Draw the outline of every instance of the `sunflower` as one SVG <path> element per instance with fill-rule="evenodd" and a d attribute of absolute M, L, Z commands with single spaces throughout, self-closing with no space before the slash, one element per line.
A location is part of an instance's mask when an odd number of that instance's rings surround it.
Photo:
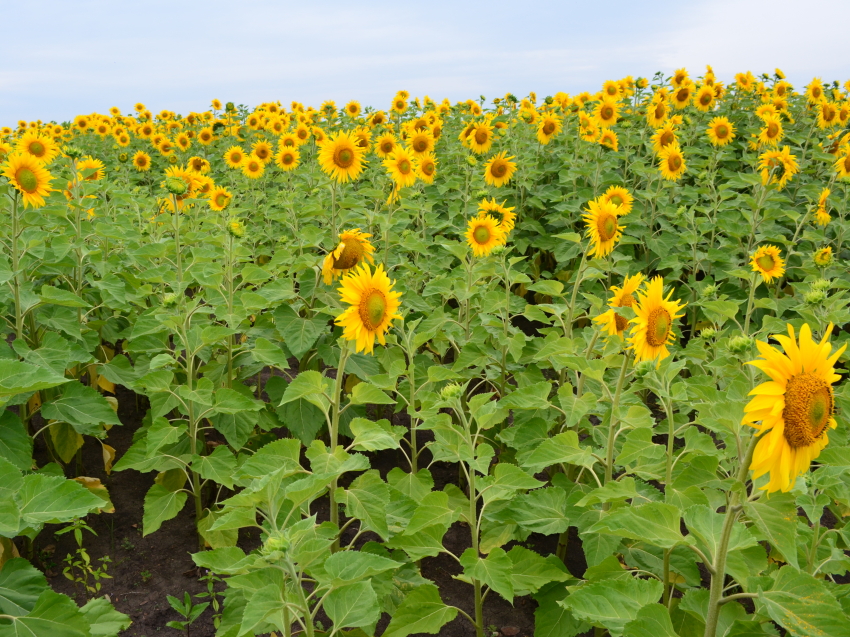
<path fill-rule="evenodd" d="M 296 147 L 300 145 L 299 141 L 294 132 L 287 132 L 280 136 L 278 143 L 279 147 Z"/>
<path fill-rule="evenodd" d="M 590 121 L 586 126 L 580 126 L 579 131 L 580 138 L 584 141 L 593 143 L 598 139 L 600 131 L 598 126 L 594 122 Z"/>
<path fill-rule="evenodd" d="M 759 167 L 761 174 L 763 184 L 766 185 L 776 182 L 780 191 L 799 170 L 796 157 L 790 153 L 790 147 L 786 145 L 780 150 L 771 150 L 766 152 L 759 156 Z"/>
<path fill-rule="evenodd" d="M 515 207 L 505 207 L 506 201 L 504 201 L 500 204 L 494 199 L 483 199 L 479 204 L 478 216 L 484 216 L 488 215 L 493 216 L 493 213 L 498 214 L 500 220 L 499 224 L 503 229 L 506 235 L 512 231 L 515 227 L 516 215 L 514 212 Z"/>
<path fill-rule="evenodd" d="M 604 81 L 602 92 L 604 96 L 610 99 L 614 100 L 618 100 L 621 96 L 621 89 L 619 83 L 615 81 L 611 80 Z"/>
<path fill-rule="evenodd" d="M 510 181 L 516 169 L 516 164 L 510 160 L 515 158 L 513 156 L 507 157 L 507 151 L 502 151 L 489 159 L 485 165 L 484 176 L 485 182 L 489 185 L 500 187 Z"/>
<path fill-rule="evenodd" d="M 815 223 L 820 226 L 825 226 L 829 224 L 832 218 L 824 206 L 818 206 L 814 214 L 815 218 Z"/>
<path fill-rule="evenodd" d="M 801 327 L 798 342 L 793 326 L 788 325 L 788 335 L 774 335 L 784 352 L 762 341 L 756 341 L 760 357 L 747 363 L 763 371 L 771 379 L 751 390 L 752 399 L 747 405 L 742 423 L 754 427 L 759 437 L 750 467 L 754 480 L 769 472 L 769 482 L 761 488 L 769 493 L 778 490 L 788 492 L 799 476 L 807 471 L 812 461 L 828 443 L 827 429 L 835 428 L 833 384 L 841 379 L 833 367 L 847 346 L 843 346 L 830 356 L 832 346 L 827 340 L 833 328 L 831 323 L 819 343 L 813 340 L 810 326 L 806 323 Z"/>
<path fill-rule="evenodd" d="M 172 142 L 166 138 L 163 138 L 156 147 L 162 155 L 167 157 L 173 155 L 174 146 Z"/>
<path fill-rule="evenodd" d="M 780 255 L 780 248 L 770 245 L 766 245 L 758 248 L 751 258 L 752 271 L 760 273 L 766 283 L 770 283 L 773 279 L 782 277 L 784 273 L 784 262 Z"/>
<path fill-rule="evenodd" d="M 415 183 L 417 175 L 413 162 L 413 156 L 408 150 L 402 147 L 398 147 L 389 157 L 382 162 L 389 175 L 398 188 L 411 186 Z"/>
<path fill-rule="evenodd" d="M 657 129 L 652 137 L 653 149 L 656 153 L 659 153 L 667 147 L 677 143 L 676 128 L 673 122 L 668 122 L 658 129 Z"/>
<path fill-rule="evenodd" d="M 683 85 L 689 81 L 689 76 L 687 71 L 684 67 L 676 70 L 671 78 L 671 82 L 674 87 L 679 87 Z"/>
<path fill-rule="evenodd" d="M 489 122 L 485 121 L 473 124 L 468 136 L 466 138 L 466 142 L 470 149 L 477 154 L 483 154 L 488 152 L 492 147 L 494 136 L 493 131 L 493 127 Z"/>
<path fill-rule="evenodd" d="M 613 251 L 615 244 L 621 239 L 623 227 L 618 224 L 618 206 L 600 197 L 589 202 L 587 211 L 583 216 L 586 226 L 586 233 L 592 244 L 591 256 L 605 257 Z"/>
<path fill-rule="evenodd" d="M 255 142 L 252 146 L 252 154 L 261 160 L 265 164 L 271 163 L 273 156 L 273 150 L 271 145 L 266 141 L 261 139 Z"/>
<path fill-rule="evenodd" d="M 825 99 L 822 82 L 820 78 L 814 78 L 806 88 L 806 94 L 807 101 L 811 104 L 816 104 Z"/>
<path fill-rule="evenodd" d="M 846 178 L 850 177 L 850 149 L 845 149 L 842 155 L 838 158 L 834 164 L 834 166 L 839 178 Z"/>
<path fill-rule="evenodd" d="M 659 169 L 664 179 L 671 181 L 676 181 L 683 175 L 686 170 L 686 165 L 682 151 L 677 141 L 665 147 L 659 154 Z"/>
<path fill-rule="evenodd" d="M 128 134 L 124 133 L 119 134 L 115 136 L 116 143 L 120 146 L 125 148 L 130 145 L 131 139 Z"/>
<path fill-rule="evenodd" d="M 539 143 L 546 145 L 557 135 L 562 131 L 562 122 L 561 118 L 553 114 L 547 114 L 542 117 L 538 123 L 536 136 Z"/>
<path fill-rule="evenodd" d="M 340 242 L 338 246 L 325 257 L 322 266 L 322 272 L 325 283 L 330 284 L 333 280 L 366 260 L 370 263 L 374 263 L 374 248 L 368 239 L 373 235 L 361 232 L 358 227 L 354 229 L 342 232 L 339 236 Z"/>
<path fill-rule="evenodd" d="M 258 179 L 264 174 L 265 168 L 265 164 L 262 159 L 253 154 L 246 156 L 240 167 L 243 174 L 250 179 Z"/>
<path fill-rule="evenodd" d="M 391 133 L 383 133 L 376 141 L 374 147 L 376 153 L 380 158 L 384 159 L 394 152 L 398 144 L 397 138 Z"/>
<path fill-rule="evenodd" d="M 165 169 L 165 175 L 166 179 L 171 178 L 177 178 L 184 182 L 186 189 L 184 193 L 175 197 L 182 202 L 182 201 L 193 196 L 199 184 L 197 180 L 198 175 L 192 171 L 179 166 L 173 166 Z M 164 181 L 163 186 L 166 186 Z"/>
<path fill-rule="evenodd" d="M 401 294 L 392 290 L 393 283 L 384 271 L 382 265 L 378 265 L 373 274 L 368 265 L 364 264 L 343 277 L 339 290 L 341 300 L 350 306 L 336 319 L 335 323 L 343 328 L 343 337 L 356 343 L 356 352 L 372 353 L 376 336 L 381 345 L 386 345 L 385 334 L 390 328 L 393 319 L 403 319 L 397 312 L 400 306 L 399 299 Z"/>
<path fill-rule="evenodd" d="M 505 230 L 496 218 L 489 215 L 480 215 L 470 218 L 465 236 L 474 256 L 481 257 L 489 255 L 496 246 L 505 244 Z"/>
<path fill-rule="evenodd" d="M 433 153 L 429 153 L 418 159 L 414 159 L 414 165 L 418 176 L 424 183 L 432 184 L 436 175 L 437 167 L 437 161 L 435 156 Z"/>
<path fill-rule="evenodd" d="M 40 207 L 45 205 L 44 199 L 52 190 L 50 186 L 52 176 L 46 169 L 40 160 L 26 153 L 14 153 L 7 156 L 6 161 L 3 165 L 3 173 L 9 181 L 22 195 L 24 206 Z"/>
<path fill-rule="evenodd" d="M 355 138 L 347 132 L 339 131 L 320 144 L 318 156 L 321 169 L 334 180 L 341 183 L 356 179 L 362 172 L 366 161 L 363 157 L 363 151 L 357 146 Z"/>
<path fill-rule="evenodd" d="M 230 167 L 235 169 L 240 168 L 246 156 L 244 150 L 239 146 L 232 146 L 225 152 L 224 157 L 225 163 Z"/>
<path fill-rule="evenodd" d="M 723 146 L 731 142 L 735 136 L 735 129 L 733 124 L 725 117 L 715 117 L 710 122 L 706 132 L 711 144 L 715 146 Z"/>
<path fill-rule="evenodd" d="M 413 153 L 415 157 L 419 158 L 434 151 L 435 147 L 436 141 L 432 134 L 429 131 L 423 130 L 415 133 L 407 139 L 407 144 Z"/>
<path fill-rule="evenodd" d="M 46 165 L 50 163 L 59 153 L 59 147 L 52 138 L 33 130 L 29 130 L 17 141 L 16 150 L 20 153 L 26 153 L 39 160 Z"/>
<path fill-rule="evenodd" d="M 225 188 L 221 186 L 217 186 L 209 193 L 208 204 L 211 210 L 216 211 L 222 211 L 229 205 L 232 199 L 232 194 Z"/>
<path fill-rule="evenodd" d="M 371 127 L 375 127 L 383 124 L 387 121 L 386 114 L 382 111 L 377 111 L 370 116 L 368 122 Z"/>
<path fill-rule="evenodd" d="M 597 142 L 602 146 L 609 148 L 614 151 L 618 151 L 618 139 L 616 133 L 612 130 L 608 128 L 603 128 L 600 136 Z"/>
<path fill-rule="evenodd" d="M 143 151 L 139 150 L 134 154 L 132 161 L 134 168 L 139 172 L 146 172 L 150 170 L 151 164 L 151 159 L 149 155 Z"/>
<path fill-rule="evenodd" d="M 105 170 L 103 162 L 90 156 L 86 156 L 76 162 L 77 174 L 77 178 L 81 180 L 92 181 L 97 181 L 103 178 Z"/>
<path fill-rule="evenodd" d="M 618 207 L 617 214 L 621 217 L 629 214 L 632 210 L 634 198 L 625 187 L 612 185 L 599 198 L 601 201 L 610 203 Z"/>
<path fill-rule="evenodd" d="M 686 305 L 678 301 L 671 301 L 672 289 L 664 298 L 662 277 L 656 276 L 647 283 L 643 291 L 637 292 L 637 301 L 633 306 L 636 316 L 629 321 L 633 324 L 628 342 L 635 353 L 636 361 L 651 360 L 662 360 L 670 355 L 666 345 L 674 341 L 673 322 L 684 314 L 677 314 Z"/>
<path fill-rule="evenodd" d="M 713 86 L 704 84 L 697 91 L 694 100 L 695 105 L 697 109 L 703 112 L 708 112 L 714 106 L 715 100 L 715 90 Z"/>
<path fill-rule="evenodd" d="M 661 126 L 665 121 L 669 114 L 669 107 L 667 99 L 656 94 L 653 97 L 651 102 L 648 107 L 646 116 L 648 125 L 654 128 Z"/>
<path fill-rule="evenodd" d="M 276 165 L 285 172 L 293 170 L 300 164 L 300 154 L 298 149 L 290 147 L 283 147 L 275 154 L 274 159 Z"/>
<path fill-rule="evenodd" d="M 347 115 L 352 118 L 356 118 L 361 112 L 361 106 L 358 101 L 352 100 L 347 103 L 344 108 Z"/>
<path fill-rule="evenodd" d="M 693 85 L 689 83 L 685 83 L 677 88 L 672 94 L 672 103 L 676 109 L 683 109 L 690 103 L 693 91 Z"/>
<path fill-rule="evenodd" d="M 765 146 L 771 146 L 776 147 L 783 134 L 783 129 L 781 121 L 777 114 L 772 116 L 767 116 L 763 119 L 764 123 L 764 127 L 760 132 L 758 138 L 760 145 Z"/>
<path fill-rule="evenodd" d="M 6 142 L 0 141 L 0 162 L 5 161 L 6 157 L 14 151 L 12 145 Z"/>
<path fill-rule="evenodd" d="M 643 274 L 639 273 L 631 277 L 626 277 L 622 288 L 613 285 L 610 290 L 613 295 L 608 304 L 610 309 L 593 319 L 605 332 L 607 336 L 615 336 L 622 337 L 630 321 L 615 310 L 624 307 L 633 307 L 636 302 L 635 294 L 644 280 Z"/>
<path fill-rule="evenodd" d="M 593 114 L 597 124 L 602 128 L 614 126 L 619 118 L 619 106 L 616 102 L 606 99 L 604 99 L 595 106 Z"/>
<path fill-rule="evenodd" d="M 833 252 L 831 246 L 827 246 L 820 249 L 815 252 L 812 257 L 815 264 L 820 267 L 825 267 L 831 264 L 833 256 Z"/>
<path fill-rule="evenodd" d="M 351 133 L 357 146 L 364 154 L 369 151 L 371 143 L 371 130 L 366 127 L 359 127 Z"/>
<path fill-rule="evenodd" d="M 188 160 L 187 165 L 193 170 L 198 173 L 203 174 L 207 174 L 210 170 L 210 163 L 205 159 L 201 157 L 197 156 L 193 156 Z"/>

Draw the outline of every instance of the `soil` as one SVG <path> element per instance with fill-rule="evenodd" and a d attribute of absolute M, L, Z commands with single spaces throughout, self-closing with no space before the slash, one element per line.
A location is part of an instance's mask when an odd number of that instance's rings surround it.
<path fill-rule="evenodd" d="M 99 442 L 88 438 L 82 450 L 83 475 L 100 479 L 108 489 L 116 511 L 111 514 L 89 515 L 86 521 L 97 535 L 85 533 L 84 545 L 94 563 L 103 557 L 109 556 L 108 573 L 111 578 L 101 580 L 100 595 L 107 595 L 118 610 L 129 615 L 133 623 L 121 636 L 130 637 L 176 636 L 184 632 L 166 627 L 167 622 L 182 619 L 169 605 L 166 596 L 171 595 L 182 599 L 185 591 L 194 596 L 207 592 L 207 584 L 201 580 L 190 555 L 198 550 L 193 509 L 189 502 L 177 517 L 164 523 L 158 531 L 146 537 L 142 536 L 143 500 L 156 475 L 129 470 L 105 475 Z M 33 563 L 44 572 L 54 590 L 73 596 L 80 604 L 85 603 L 85 592 L 64 576 L 65 557 L 77 550 L 73 534 L 54 535 L 62 526 L 49 524 L 33 543 Z M 484 624 L 492 631 L 505 636 L 533 637 L 536 602 L 530 597 L 515 598 L 513 605 L 493 593 L 484 600 Z M 474 616 L 472 586 L 452 578 L 461 571 L 453 558 L 442 556 L 422 559 L 421 574 L 437 584 L 444 601 Z M 123 425 L 111 428 L 105 442 L 116 449 L 118 459 L 128 449 L 147 409 L 146 399 L 118 386 L 119 417 Z M 468 527 L 457 522 L 445 535 L 444 546 L 458 556 L 471 545 Z M 394 451 L 370 453 L 373 468 L 378 469 L 384 477 L 393 467 L 406 464 Z M 571 573 L 580 577 L 586 567 L 580 541 L 573 532 L 567 564 Z M 458 465 L 436 463 L 430 467 L 437 489 L 457 480 Z M 442 637 L 467 637 L 475 634 L 473 626 L 461 615 L 440 630 Z M 211 607 L 190 627 L 192 637 L 214 637 Z M 525 544 L 544 555 L 554 552 L 558 537 L 533 534 Z M 259 546 L 259 533 L 242 529 L 238 545 L 247 552 Z M 329 518 L 327 499 L 314 502 L 313 509 L 321 521 Z M 48 461 L 45 449 L 36 446 L 36 458 L 41 466 Z M 380 634 L 389 622 L 389 616 L 383 615 L 375 634 Z M 344 545 L 356 532 L 352 525 L 341 539 Z M 356 541 L 358 545 L 377 538 L 365 534 Z M 18 548 L 22 555 L 27 555 L 23 542 L 19 537 Z M 329 625 L 327 618 L 319 616 L 325 626 Z M 423 463 L 431 461 L 425 451 Z M 394 420 L 403 420 L 406 416 L 396 415 Z M 224 585 L 219 582 L 216 588 L 223 591 Z M 193 599 L 199 604 L 207 599 Z"/>

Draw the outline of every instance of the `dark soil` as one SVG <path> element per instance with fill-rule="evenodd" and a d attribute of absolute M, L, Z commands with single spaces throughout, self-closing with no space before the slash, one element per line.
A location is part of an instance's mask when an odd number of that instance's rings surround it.
<path fill-rule="evenodd" d="M 98 536 L 85 533 L 84 545 L 94 563 L 104 556 L 109 556 L 108 572 L 111 578 L 102 580 L 100 595 L 107 595 L 118 610 L 129 615 L 133 623 L 122 635 L 129 637 L 152 637 L 156 635 L 179 635 L 183 632 L 166 627 L 166 622 L 181 619 L 166 601 L 167 594 L 182 599 L 185 591 L 194 596 L 207 591 L 207 584 L 200 579 L 190 555 L 198 550 L 193 509 L 189 502 L 177 517 L 164 523 L 158 531 L 146 537 L 142 536 L 143 498 L 154 481 L 155 473 L 144 474 L 131 470 L 105 475 L 99 442 L 88 438 L 83 449 L 83 475 L 100 479 L 108 489 L 116 511 L 112 514 L 89 515 L 86 521 Z M 48 525 L 36 539 L 33 546 L 33 563 L 45 572 L 54 590 L 73 596 L 81 604 L 85 602 L 85 591 L 64 576 L 65 557 L 77 550 L 73 534 L 53 535 L 61 527 Z M 484 624 L 505 635 L 533 636 L 536 602 L 530 597 L 515 598 L 513 606 L 495 593 L 484 599 Z M 422 559 L 421 574 L 436 583 L 445 602 L 474 615 L 472 586 L 452 578 L 460 572 L 456 561 L 449 556 Z M 121 425 L 111 429 L 105 442 L 116 449 L 118 459 L 128 449 L 147 409 L 147 400 L 119 386 L 117 395 Z M 469 528 L 458 522 L 445 535 L 444 546 L 458 556 L 470 545 Z M 384 476 L 395 466 L 405 466 L 406 462 L 393 451 L 371 454 L 372 466 Z M 430 467 L 437 490 L 458 479 L 457 465 L 436 463 Z M 473 626 L 461 615 L 439 631 L 443 637 L 467 637 L 475 634 Z M 578 536 L 572 536 L 567 566 L 574 575 L 581 575 L 586 567 Z M 212 637 L 215 632 L 209 607 L 191 627 L 192 637 Z M 530 536 L 526 544 L 543 555 L 555 552 L 557 536 Z M 259 533 L 242 530 L 238 545 L 247 552 L 259 546 Z M 321 521 L 328 519 L 327 499 L 314 502 L 313 509 Z M 46 449 L 36 447 L 36 458 L 41 466 L 48 461 Z M 356 530 L 352 524 L 342 539 L 343 545 L 354 536 Z M 385 614 L 375 633 L 380 634 L 390 620 Z M 356 541 L 358 545 L 377 538 L 365 534 Z M 18 539 L 18 548 L 22 555 L 27 555 L 23 541 Z M 393 418 L 401 425 L 407 416 L 398 414 Z M 430 459 L 426 451 L 422 460 L 424 466 Z M 208 599 L 199 597 L 195 602 L 200 603 Z"/>

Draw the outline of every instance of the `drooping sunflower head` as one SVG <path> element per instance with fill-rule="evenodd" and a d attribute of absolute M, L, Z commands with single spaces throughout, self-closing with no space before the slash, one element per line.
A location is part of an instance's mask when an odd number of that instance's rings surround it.
<path fill-rule="evenodd" d="M 618 207 L 609 201 L 600 198 L 589 201 L 587 212 L 583 216 L 586 226 L 586 235 L 590 239 L 592 247 L 590 256 L 605 257 L 613 251 L 615 244 L 621 239 L 623 227 L 618 224 Z"/>
<path fill-rule="evenodd" d="M 610 203 L 618 207 L 618 215 L 622 217 L 630 213 L 632 210 L 634 198 L 631 194 L 625 187 L 621 186 L 611 185 L 599 198 Z"/>
<path fill-rule="evenodd" d="M 662 149 L 659 153 L 659 169 L 664 179 L 671 181 L 676 181 L 683 175 L 686 170 L 686 165 L 683 153 L 678 143 L 674 142 Z"/>
<path fill-rule="evenodd" d="M 357 144 L 355 138 L 347 132 L 341 131 L 331 136 L 320 145 L 318 157 L 321 169 L 335 181 L 343 183 L 356 179 L 362 172 L 366 161 L 363 157 L 363 152 Z"/>
<path fill-rule="evenodd" d="M 686 305 L 678 301 L 671 301 L 672 289 L 665 298 L 663 291 L 663 279 L 659 275 L 647 282 L 643 291 L 637 291 L 637 303 L 633 305 L 635 317 L 629 322 L 633 325 L 629 339 L 630 346 L 635 352 L 636 362 L 647 360 L 661 360 L 670 355 L 667 345 L 673 342 L 675 338 L 673 327 L 675 321 L 684 314 L 677 313 Z"/>
<path fill-rule="evenodd" d="M 52 177 L 40 160 L 26 153 L 12 153 L 7 156 L 5 162 L 2 166 L 2 174 L 7 177 L 10 183 L 22 196 L 24 207 L 40 207 L 45 205 L 44 198 L 53 190 L 50 186 Z"/>
<path fill-rule="evenodd" d="M 322 268 L 323 277 L 326 284 L 330 284 L 336 278 L 355 267 L 366 262 L 374 263 L 374 248 L 369 240 L 371 234 L 361 232 L 359 228 L 341 232 L 340 237 L 340 244 L 324 258 Z"/>
<path fill-rule="evenodd" d="M 202 157 L 197 156 L 193 156 L 187 161 L 187 166 L 196 172 L 201 174 L 205 174 L 209 173 L 210 169 L 210 164 L 207 160 Z"/>
<path fill-rule="evenodd" d="M 723 146 L 731 142 L 735 137 L 734 127 L 727 117 L 716 117 L 711 120 L 707 129 L 707 135 L 712 145 L 717 146 Z"/>
<path fill-rule="evenodd" d="M 221 186 L 217 186 L 209 193 L 208 202 L 210 209 L 214 211 L 222 211 L 229 205 L 232 199 L 232 194 L 225 188 Z"/>
<path fill-rule="evenodd" d="M 781 256 L 781 252 L 778 247 L 771 245 L 766 245 L 758 248 L 751 258 L 752 270 L 761 274 L 765 282 L 770 283 L 773 279 L 782 277 L 784 273 L 784 262 Z"/>
<path fill-rule="evenodd" d="M 814 342 L 809 324 L 803 324 L 797 340 L 794 328 L 789 323 L 788 334 L 773 336 L 783 348 L 783 352 L 765 342 L 756 341 L 760 357 L 748 363 L 768 375 L 770 380 L 758 386 L 749 393 L 753 397 L 746 407 L 742 424 L 754 427 L 760 437 L 755 449 L 751 466 L 754 480 L 769 472 L 769 482 L 761 488 L 769 492 L 790 490 L 798 476 L 806 472 L 811 463 L 828 443 L 828 429 L 838 426 L 834 418 L 835 404 L 832 385 L 841 379 L 833 367 L 847 345 L 830 355 L 833 346 L 827 341 L 833 327 L 830 323 L 820 342 Z"/>
<path fill-rule="evenodd" d="M 279 168 L 285 172 L 293 171 L 300 163 L 300 154 L 298 149 L 294 147 L 282 147 L 274 156 L 275 163 Z"/>
<path fill-rule="evenodd" d="M 336 324 L 343 327 L 343 338 L 355 342 L 356 352 L 373 353 L 375 338 L 383 345 L 386 344 L 385 336 L 391 327 L 393 319 L 403 319 L 398 313 L 400 293 L 392 290 L 394 284 L 384 271 L 382 265 L 378 265 L 373 274 L 366 263 L 344 275 L 339 289 L 341 301 L 349 306 L 336 320 Z"/>
<path fill-rule="evenodd" d="M 516 164 L 511 161 L 514 157 L 507 157 L 507 151 L 502 151 L 489 159 L 485 165 L 484 176 L 485 182 L 489 185 L 500 187 L 509 182 L 516 169 Z"/>
<path fill-rule="evenodd" d="M 762 183 L 765 185 L 776 183 L 780 191 L 800 169 L 795 156 L 791 154 L 789 146 L 785 146 L 780 150 L 770 150 L 759 156 L 759 167 L 762 179 Z"/>
<path fill-rule="evenodd" d="M 16 147 L 17 152 L 22 153 L 26 153 L 39 160 L 46 165 L 50 163 L 59 153 L 59 148 L 53 138 L 47 135 L 44 135 L 34 130 L 28 130 L 18 141 Z"/>
<path fill-rule="evenodd" d="M 618 138 L 615 132 L 609 128 L 603 128 L 598 140 L 597 141 L 600 145 L 611 149 L 616 152 L 618 149 Z"/>
<path fill-rule="evenodd" d="M 489 215 L 480 215 L 470 218 L 465 236 L 474 256 L 481 257 L 489 255 L 496 246 L 505 244 L 505 231 L 496 218 Z"/>

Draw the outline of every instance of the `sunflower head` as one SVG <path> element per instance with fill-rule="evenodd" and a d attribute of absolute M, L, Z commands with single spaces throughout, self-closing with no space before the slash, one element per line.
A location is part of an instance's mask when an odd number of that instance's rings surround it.
<path fill-rule="evenodd" d="M 618 207 L 618 215 L 622 217 L 630 213 L 632 210 L 634 198 L 631 194 L 625 187 L 612 185 L 606 191 L 600 198 Z"/>
<path fill-rule="evenodd" d="M 53 138 L 47 135 L 44 135 L 34 130 L 28 130 L 18 141 L 16 149 L 19 153 L 26 153 L 48 165 L 59 153 L 59 148 Z"/>
<path fill-rule="evenodd" d="M 300 152 L 294 147 L 283 147 L 274 155 L 275 162 L 278 167 L 285 172 L 293 171 L 300 163 Z"/>
<path fill-rule="evenodd" d="M 211 210 L 216 211 L 222 211 L 229 205 L 232 199 L 232 195 L 226 188 L 219 186 L 213 188 L 209 194 L 208 203 Z"/>
<path fill-rule="evenodd" d="M 831 264 L 833 258 L 833 254 L 831 246 L 827 246 L 820 249 L 815 252 L 812 257 L 815 264 L 820 267 L 825 267 Z"/>
<path fill-rule="evenodd" d="M 372 234 L 362 233 L 358 227 L 341 233 L 339 237 L 340 242 L 336 248 L 325 257 L 322 267 L 323 278 L 326 284 L 331 284 L 333 280 L 353 268 L 366 262 L 374 263 L 374 248 L 369 240 Z"/>
<path fill-rule="evenodd" d="M 515 157 L 507 157 L 507 151 L 502 151 L 489 159 L 485 165 L 484 177 L 487 184 L 497 187 L 500 187 L 509 182 L 516 169 L 516 164 L 511 161 Z"/>
<path fill-rule="evenodd" d="M 735 136 L 733 124 L 725 117 L 716 117 L 710 121 L 707 131 L 707 134 L 712 145 L 717 146 L 723 146 L 731 142 Z"/>
<path fill-rule="evenodd" d="M 605 257 L 613 251 L 615 244 L 621 239 L 623 227 L 618 224 L 618 206 L 600 197 L 589 202 L 587 211 L 583 216 L 586 226 L 586 233 L 591 242 L 590 256 Z"/>
<path fill-rule="evenodd" d="M 478 216 L 470 218 L 465 236 L 474 256 L 481 257 L 489 255 L 496 246 L 505 244 L 505 231 L 496 218 L 492 216 L 479 214 Z"/>
<path fill-rule="evenodd" d="M 784 273 L 784 262 L 779 248 L 771 245 L 766 245 L 758 248 L 751 258 L 752 271 L 760 273 L 765 282 L 770 283 L 773 279 L 782 277 Z"/>
<path fill-rule="evenodd" d="M 362 172 L 366 161 L 363 157 L 364 152 L 357 144 L 357 140 L 349 133 L 340 130 L 320 144 L 319 155 L 320 168 L 335 181 L 343 183 L 356 179 Z"/>
<path fill-rule="evenodd" d="M 373 274 L 368 265 L 364 264 L 344 275 L 339 289 L 341 301 L 349 306 L 334 322 L 343 328 L 343 338 L 355 342 L 356 352 L 373 353 L 375 338 L 382 344 L 386 344 L 385 336 L 391 327 L 393 319 L 403 319 L 397 312 L 400 306 L 399 298 L 401 294 L 392 290 L 394 284 L 384 271 L 382 265 L 378 265 Z"/>
<path fill-rule="evenodd" d="M 6 176 L 11 184 L 22 196 L 24 207 L 40 207 L 45 204 L 44 199 L 52 190 L 50 186 L 52 176 L 46 169 L 41 161 L 29 154 L 23 153 L 13 153 L 8 155 L 5 162 L 2 166 L 2 174 Z"/>
<path fill-rule="evenodd" d="M 510 233 L 515 226 L 516 218 L 516 214 L 514 213 L 515 207 L 506 207 L 506 201 L 499 203 L 494 199 L 484 199 L 479 202 L 478 211 L 479 216 L 491 215 L 490 216 L 498 215 L 499 225 L 504 229 L 505 233 Z"/>
<path fill-rule="evenodd" d="M 636 361 L 653 360 L 661 360 L 670 355 L 667 346 L 675 340 L 674 322 L 684 314 L 677 313 L 686 305 L 678 301 L 671 301 L 672 289 L 665 298 L 663 292 L 663 279 L 658 275 L 647 283 L 644 290 L 637 293 L 637 301 L 634 305 L 635 317 L 630 321 L 633 325 L 629 342 L 635 353 Z"/>
<path fill-rule="evenodd" d="M 662 149 L 659 153 L 659 169 L 664 179 L 671 181 L 676 181 L 683 175 L 686 170 L 686 165 L 683 153 L 678 143 L 674 142 Z"/>

